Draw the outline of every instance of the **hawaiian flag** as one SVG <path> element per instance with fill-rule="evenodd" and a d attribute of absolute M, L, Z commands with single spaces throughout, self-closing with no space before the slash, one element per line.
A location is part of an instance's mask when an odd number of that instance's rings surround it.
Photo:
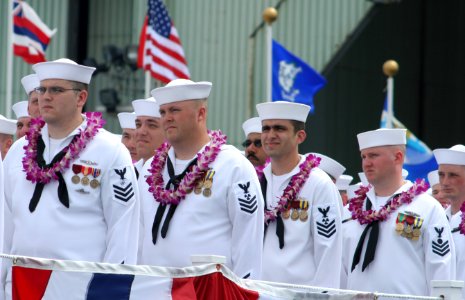
<path fill-rule="evenodd" d="M 184 53 L 178 33 L 164 5 L 161 0 L 148 0 L 148 10 L 140 36 L 138 56 L 138 67 L 148 70 L 154 78 L 162 82 L 167 83 L 172 80 L 180 78 L 189 79 L 190 75 Z"/>
<path fill-rule="evenodd" d="M 52 36 L 56 33 L 56 29 L 52 30 L 41 20 L 37 14 L 26 2 L 14 0 L 13 3 L 13 33 L 12 37 L 14 54 L 23 58 L 24 61 L 30 64 L 46 61 L 45 56 L 45 52 Z"/>

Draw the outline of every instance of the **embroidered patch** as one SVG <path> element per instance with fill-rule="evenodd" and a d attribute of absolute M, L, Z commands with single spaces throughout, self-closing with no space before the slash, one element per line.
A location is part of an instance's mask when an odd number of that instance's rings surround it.
<path fill-rule="evenodd" d="M 442 238 L 442 234 L 444 230 L 444 227 L 434 227 L 435 230 L 437 234 L 437 239 L 432 241 L 432 252 L 442 257 L 449 253 L 450 252 L 449 241 L 447 240 L 443 240 Z"/>
<path fill-rule="evenodd" d="M 127 182 L 129 180 L 125 178 L 125 175 L 127 170 L 128 169 L 125 168 L 121 169 L 114 169 L 115 173 L 120 176 L 119 181 L 119 185 L 117 184 L 113 184 L 113 188 L 114 196 L 117 199 L 126 203 L 134 197 L 134 192 L 133 185 L 131 181 Z"/>
<path fill-rule="evenodd" d="M 242 198 L 238 198 L 239 203 L 240 207 L 241 210 L 247 213 L 252 214 L 257 210 L 258 206 L 256 195 L 252 196 L 250 192 L 249 191 L 250 186 L 250 182 L 245 183 L 247 184 L 238 184 L 239 188 L 242 190 L 243 194 Z"/>
<path fill-rule="evenodd" d="M 326 208 L 319 207 L 318 210 L 321 214 L 321 221 L 316 221 L 317 229 L 317 233 L 322 236 L 328 238 L 332 237 L 336 232 L 336 222 L 335 218 L 330 219 L 328 215 L 330 211 L 331 207 L 327 206 Z"/>

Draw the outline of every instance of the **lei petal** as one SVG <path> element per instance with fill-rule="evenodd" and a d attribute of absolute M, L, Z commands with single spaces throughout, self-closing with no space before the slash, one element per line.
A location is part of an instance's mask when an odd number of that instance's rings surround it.
<path fill-rule="evenodd" d="M 46 122 L 40 117 L 31 120 L 30 128 L 26 135 L 26 139 L 29 143 L 22 148 L 25 150 L 25 155 L 22 160 L 23 170 L 26 174 L 26 179 L 34 183 L 40 182 L 46 184 L 53 180 L 57 180 L 58 178 L 56 174 L 58 172 L 62 173 L 69 168 L 72 160 L 74 160 L 85 147 L 90 140 L 95 136 L 100 128 L 102 128 L 105 123 L 100 112 L 86 112 L 87 124 L 86 128 L 78 133 L 79 137 L 76 139 L 69 145 L 62 150 L 66 152 L 63 158 L 52 166 L 47 168 L 42 168 L 37 165 L 37 147 L 38 139 L 41 138 L 41 131 Z"/>

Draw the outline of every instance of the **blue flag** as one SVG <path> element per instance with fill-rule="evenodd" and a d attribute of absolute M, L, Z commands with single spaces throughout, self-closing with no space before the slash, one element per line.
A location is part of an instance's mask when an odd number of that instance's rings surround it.
<path fill-rule="evenodd" d="M 431 171 L 438 169 L 437 163 L 432 152 L 428 146 L 420 140 L 398 120 L 392 115 L 392 128 L 401 128 L 407 130 L 406 137 L 407 141 L 405 162 L 403 167 L 409 172 L 407 179 L 413 181 L 419 178 L 427 179 L 427 174 Z M 387 100 L 386 98 L 381 118 L 381 128 L 387 127 L 387 118 L 388 114 L 387 109 Z"/>
<path fill-rule="evenodd" d="M 326 80 L 317 72 L 302 60 L 290 52 L 274 40 L 273 39 L 272 46 L 272 101 L 282 100 L 287 101 L 305 104 L 311 107 L 310 113 L 314 112 L 313 98 L 314 94 L 326 85 Z"/>

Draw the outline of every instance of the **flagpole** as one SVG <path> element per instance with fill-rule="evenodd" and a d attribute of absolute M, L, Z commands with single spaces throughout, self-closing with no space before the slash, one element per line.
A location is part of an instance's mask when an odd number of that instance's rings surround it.
<path fill-rule="evenodd" d="M 6 72 L 6 88 L 5 115 L 7 118 L 11 118 L 12 94 L 12 88 L 13 66 L 13 45 L 12 41 L 13 27 L 13 1 L 9 1 L 8 16 L 7 39 Z"/>
<path fill-rule="evenodd" d="M 266 82 L 266 101 L 271 103 L 272 99 L 272 23 L 277 19 L 278 15 L 277 10 L 273 7 L 269 7 L 264 10 L 263 15 L 263 19 L 266 24 Z"/>
<path fill-rule="evenodd" d="M 394 85 L 394 81 L 393 77 L 397 74 L 399 67 L 396 61 L 392 60 L 387 60 L 383 65 L 383 71 L 386 76 L 388 76 L 387 83 L 387 113 L 386 128 L 393 128 L 393 103 Z"/>
<path fill-rule="evenodd" d="M 151 71 L 147 70 L 145 72 L 145 94 L 144 92 L 145 98 L 147 98 L 151 97 L 150 91 L 151 85 L 151 79 L 150 72 Z"/>

